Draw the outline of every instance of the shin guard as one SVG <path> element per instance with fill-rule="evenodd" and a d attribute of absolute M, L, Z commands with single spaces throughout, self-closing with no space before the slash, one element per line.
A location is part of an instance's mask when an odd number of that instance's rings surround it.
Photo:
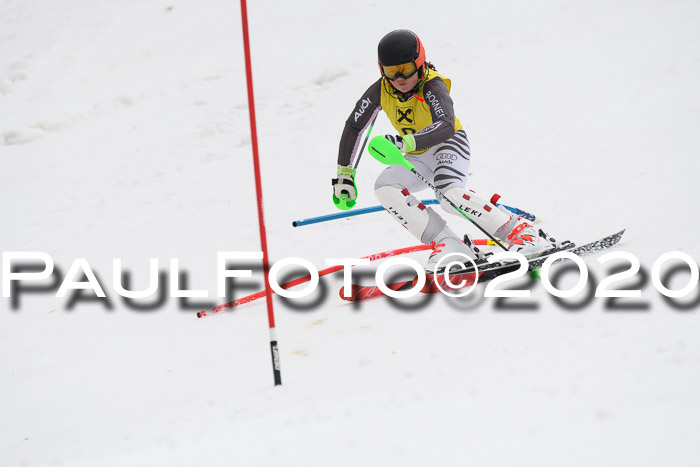
<path fill-rule="evenodd" d="M 444 194 L 473 220 L 489 234 L 494 235 L 496 231 L 509 221 L 510 215 L 498 208 L 496 204 L 499 196 L 494 194 L 489 202 L 485 200 L 473 191 L 455 187 L 448 190 Z M 448 201 L 443 198 L 440 202 L 442 208 L 448 212 L 456 215 L 460 215 Z"/>
<path fill-rule="evenodd" d="M 446 221 L 432 209 L 427 207 L 412 195 L 411 195 L 407 189 L 403 189 L 392 186 L 383 186 L 376 189 L 375 193 L 378 199 L 385 209 L 401 224 L 418 239 L 424 243 L 429 244 L 434 238 L 446 226 Z"/>

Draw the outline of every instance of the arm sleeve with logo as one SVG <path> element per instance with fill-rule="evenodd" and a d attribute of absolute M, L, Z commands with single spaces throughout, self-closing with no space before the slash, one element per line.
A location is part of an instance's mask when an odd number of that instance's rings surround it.
<path fill-rule="evenodd" d="M 446 85 L 444 81 L 440 78 L 433 78 L 424 85 L 423 92 L 425 103 L 430 109 L 432 117 L 433 123 L 414 134 L 417 151 L 431 147 L 441 143 L 447 140 L 455 134 L 455 117 L 453 103 Z"/>
<path fill-rule="evenodd" d="M 347 120 L 340 141 L 338 159 L 338 165 L 347 166 L 353 163 L 360 148 L 361 135 L 369 125 L 374 115 L 381 110 L 380 102 L 381 90 L 381 78 L 369 87 L 358 101 L 353 111 Z"/>

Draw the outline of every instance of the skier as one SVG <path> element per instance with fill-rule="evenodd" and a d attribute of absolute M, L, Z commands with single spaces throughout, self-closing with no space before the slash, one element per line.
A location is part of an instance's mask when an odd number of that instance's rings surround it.
<path fill-rule="evenodd" d="M 470 148 L 466 133 L 453 110 L 453 102 L 449 94 L 451 79 L 439 74 L 431 63 L 426 61 L 425 49 L 417 35 L 409 30 L 395 30 L 383 37 L 378 46 L 378 60 L 381 77 L 366 90 L 346 122 L 341 138 L 338 157 L 337 178 L 333 179 L 333 201 L 340 209 L 348 209 L 354 205 L 357 195 L 353 163 L 358 152 L 361 135 L 379 111 L 383 110 L 400 135 L 385 135 L 415 167 L 417 171 L 456 204 L 486 231 L 504 241 L 510 250 L 532 257 L 554 246 L 538 233 L 535 228 L 523 219 L 496 205 L 499 195 L 493 195 L 488 201 L 471 190 L 465 189 L 470 161 Z M 411 233 L 422 242 L 432 246 L 433 251 L 428 260 L 427 269 L 433 272 L 443 256 L 453 253 L 462 253 L 473 259 L 477 258 L 476 251 L 469 245 L 463 243 L 437 212 L 421 203 L 413 194 L 428 188 L 416 175 L 401 166 L 388 166 L 375 181 L 375 194 L 385 209 Z M 444 198 L 439 204 L 447 212 L 460 215 Z"/>

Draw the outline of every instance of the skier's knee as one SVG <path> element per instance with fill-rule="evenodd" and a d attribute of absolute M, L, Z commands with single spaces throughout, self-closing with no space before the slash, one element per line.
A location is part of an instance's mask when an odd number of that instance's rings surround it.
<path fill-rule="evenodd" d="M 405 188 L 393 186 L 381 186 L 375 190 L 375 194 L 382 205 L 391 215 L 417 238 L 425 243 L 430 241 L 446 224 L 445 220 L 440 217 L 435 211 L 426 206 Z"/>
<path fill-rule="evenodd" d="M 382 185 L 384 186 L 375 187 L 375 195 L 382 205 L 386 208 L 390 205 L 403 204 L 410 206 L 414 206 L 420 203 L 405 187 L 397 185 Z"/>

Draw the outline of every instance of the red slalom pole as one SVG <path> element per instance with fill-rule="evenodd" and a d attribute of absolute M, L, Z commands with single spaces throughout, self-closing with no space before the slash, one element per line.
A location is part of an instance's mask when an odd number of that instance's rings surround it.
<path fill-rule="evenodd" d="M 272 295 L 272 290 L 269 283 L 269 260 L 264 219 L 262 184 L 261 179 L 257 138 L 252 72 L 248 25 L 246 0 L 241 0 L 241 10 L 247 85 L 250 121 L 257 201 L 258 207 L 259 228 L 263 258 L 263 267 L 270 336 L 270 346 L 272 358 L 274 381 L 275 386 L 282 385 L 279 353 L 276 335 Z"/>
<path fill-rule="evenodd" d="M 216 306 L 212 310 L 208 312 L 204 310 L 197 313 L 197 318 L 202 318 L 225 311 L 232 308 L 246 304 L 266 296 L 268 291 L 264 290 L 247 296 L 240 298 L 228 303 Z M 373 261 L 399 255 L 426 250 L 432 248 L 427 245 L 416 245 L 418 246 L 408 247 L 373 254 L 362 258 Z M 280 285 L 281 289 L 288 289 L 297 285 L 307 282 L 311 279 L 311 275 L 305 275 Z M 341 270 L 344 266 L 333 266 L 319 271 L 319 277 L 327 275 Z"/>

